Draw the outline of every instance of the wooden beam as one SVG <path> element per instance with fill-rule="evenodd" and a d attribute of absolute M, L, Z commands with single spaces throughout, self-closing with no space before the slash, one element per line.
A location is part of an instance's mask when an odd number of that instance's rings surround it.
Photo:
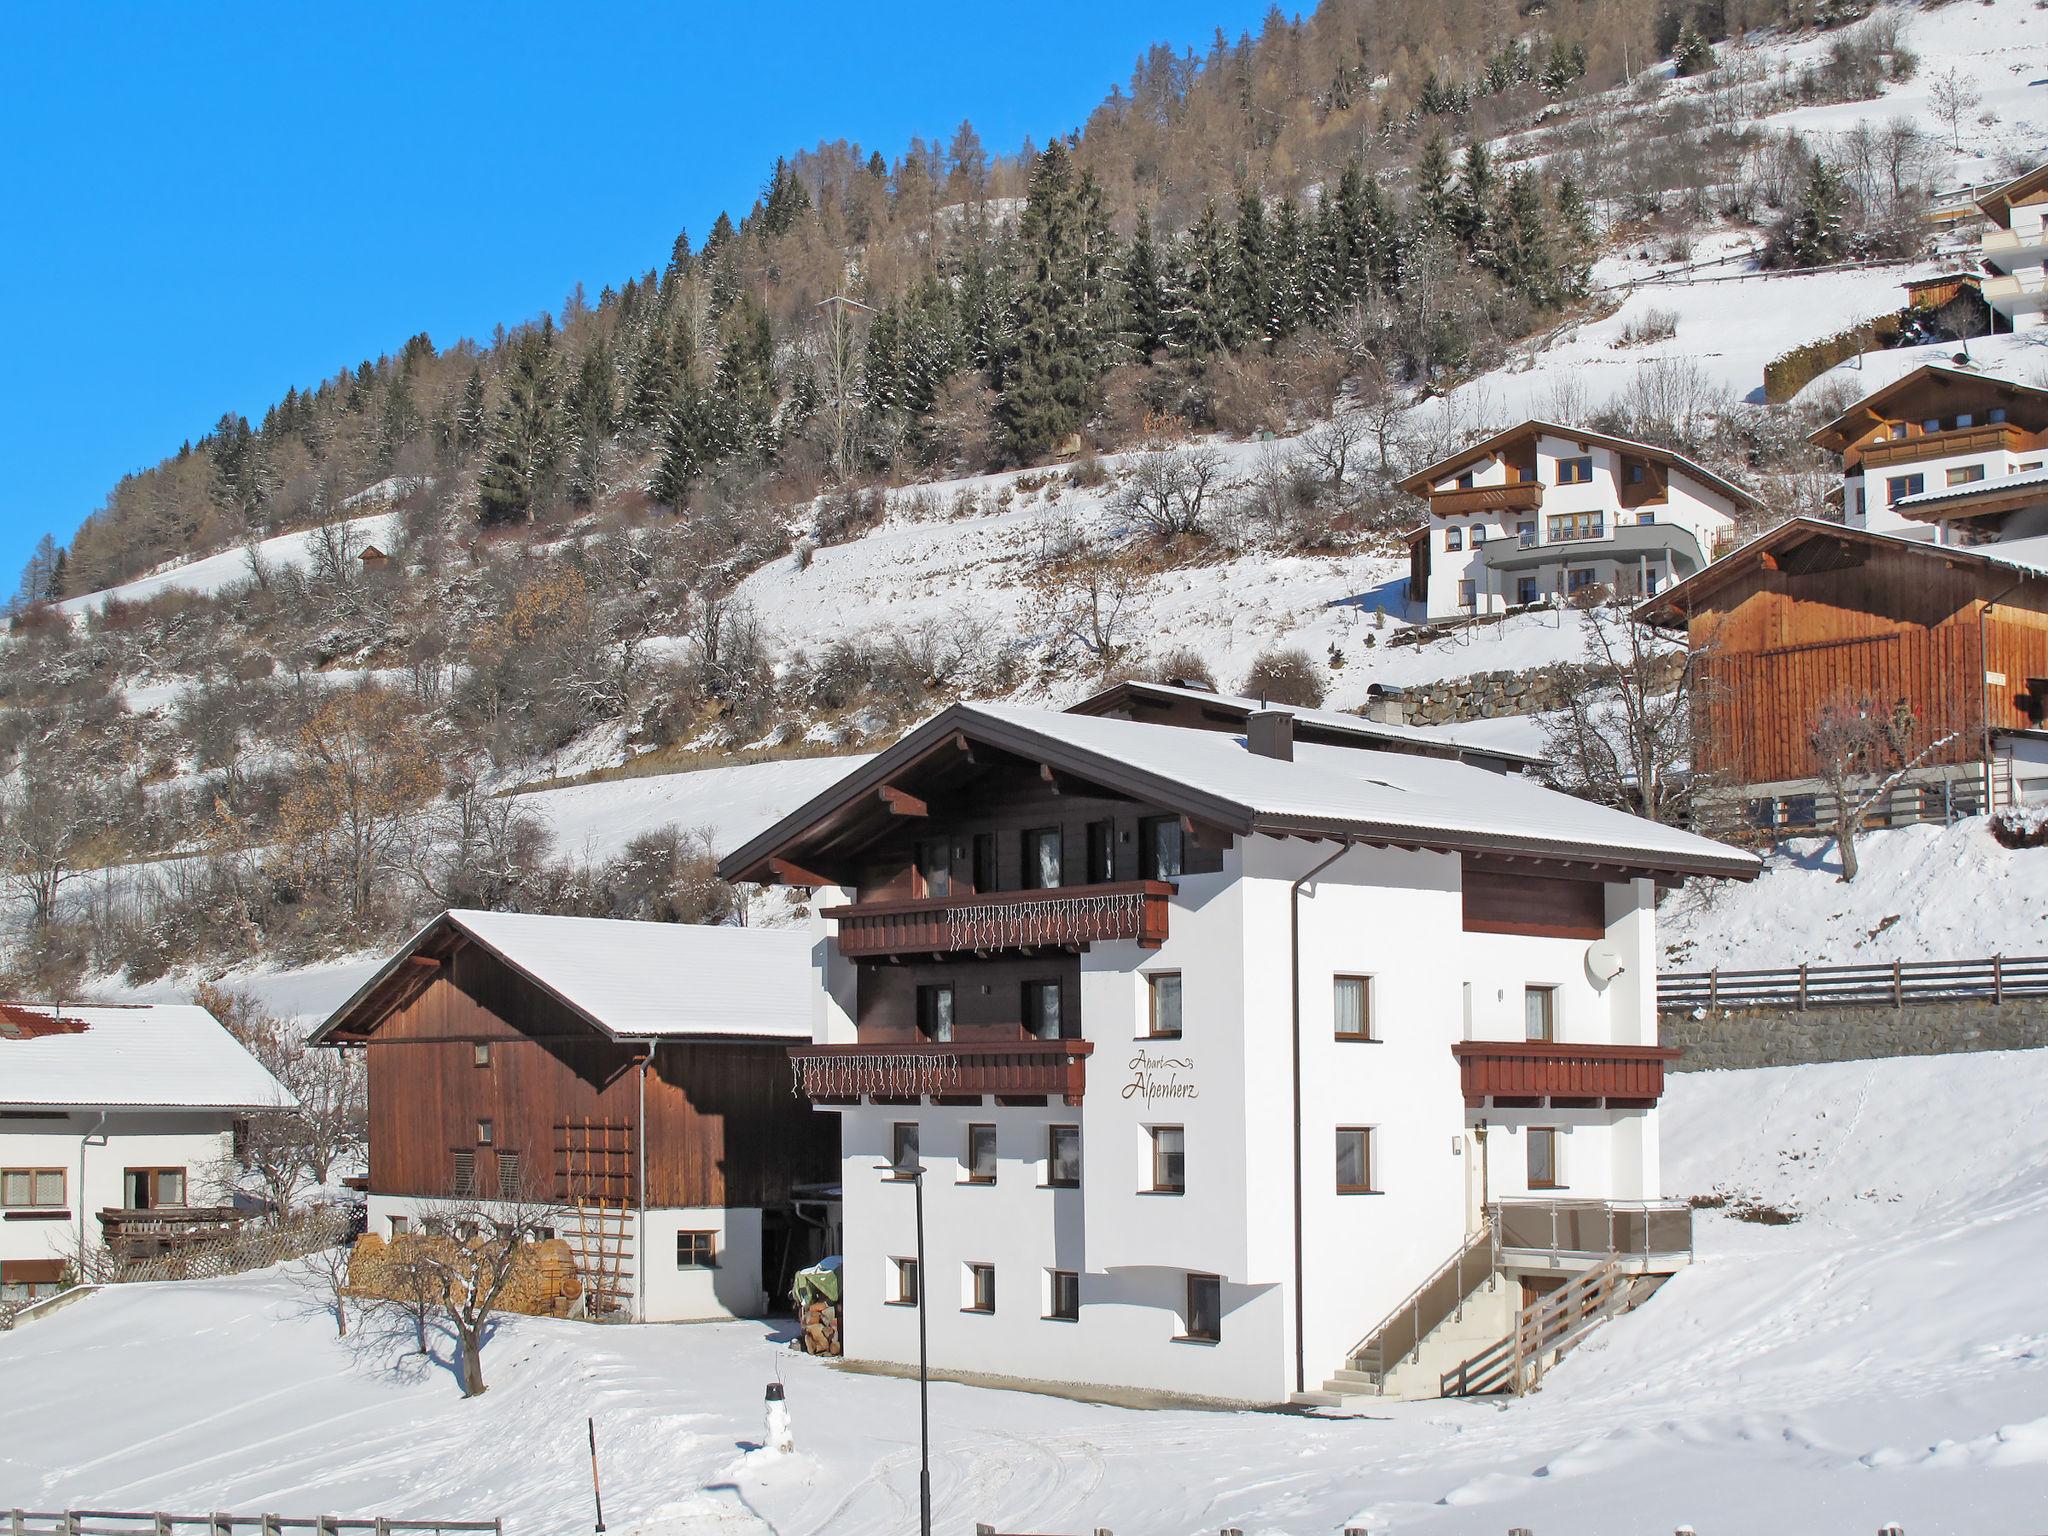
<path fill-rule="evenodd" d="M 408 957 L 408 962 L 411 966 L 430 971 L 439 969 L 443 963 L 441 957 L 419 954 Z"/>
<path fill-rule="evenodd" d="M 1768 571 L 1777 571 L 1780 567 L 1775 555 L 1768 551 L 1759 552 L 1758 558 L 1759 568 Z"/>
<path fill-rule="evenodd" d="M 772 858 L 767 861 L 771 871 L 782 883 L 813 888 L 819 888 L 835 885 L 834 881 L 805 869 L 785 859 Z"/>
<path fill-rule="evenodd" d="M 892 786 L 882 785 L 877 792 L 892 816 L 915 817 L 921 818 L 929 815 L 927 802 Z"/>
<path fill-rule="evenodd" d="M 1058 795 L 1065 793 L 1057 770 L 1050 763 L 1040 763 L 1039 772 L 1041 778 L 1050 788 L 1053 794 Z"/>

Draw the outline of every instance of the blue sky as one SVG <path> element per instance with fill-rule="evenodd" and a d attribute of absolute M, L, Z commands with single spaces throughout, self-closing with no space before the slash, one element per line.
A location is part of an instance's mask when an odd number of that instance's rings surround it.
<path fill-rule="evenodd" d="M 969 117 L 993 153 L 1072 128 L 1153 40 L 1204 49 L 1218 25 L 1232 35 L 1258 25 L 1266 0 L 1117 0 L 1113 3 L 758 5 L 62 5 L 13 0 L 0 9 L 0 289 L 10 301 L 0 393 L 0 583 L 6 588 L 43 531 L 66 538 L 122 473 L 152 464 L 233 408 L 254 418 L 279 395 L 428 331 L 439 345 L 556 307 L 579 279 L 591 291 L 661 261 L 678 227 L 700 242 L 720 208 L 745 211 L 778 153 L 841 136 L 894 157 L 912 135 L 943 136 Z"/>

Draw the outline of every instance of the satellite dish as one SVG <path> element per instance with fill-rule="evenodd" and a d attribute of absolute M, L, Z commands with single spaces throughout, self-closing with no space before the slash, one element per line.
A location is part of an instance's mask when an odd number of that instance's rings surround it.
<path fill-rule="evenodd" d="M 1626 969 L 1618 947 L 1603 941 L 1589 945 L 1585 959 L 1586 969 L 1596 982 L 1603 985 Z"/>

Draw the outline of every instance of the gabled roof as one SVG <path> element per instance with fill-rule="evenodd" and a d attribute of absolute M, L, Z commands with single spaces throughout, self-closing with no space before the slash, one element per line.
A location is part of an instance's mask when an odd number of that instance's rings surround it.
<path fill-rule="evenodd" d="M 712 1038 L 809 1040 L 812 1035 L 811 938 L 803 931 L 459 910 L 446 912 L 419 931 L 311 1035 L 314 1045 L 361 1037 L 437 971 L 441 960 L 466 943 L 476 944 L 604 1035 L 618 1040 Z"/>
<path fill-rule="evenodd" d="M 1993 189 L 1978 199 L 1976 205 L 1988 218 L 2002 227 L 2009 227 L 2012 203 L 2048 189 L 2048 163 L 2024 173 Z"/>
<path fill-rule="evenodd" d="M 2048 546 L 2048 540 L 2021 541 L 2011 545 L 1989 544 L 1969 546 L 1947 545 L 1807 518 L 1795 518 L 1766 531 L 1708 566 L 1650 598 L 1633 611 L 1638 622 L 1663 626 L 1683 624 L 1689 610 L 1703 597 L 1752 572 L 1761 557 L 1775 559 L 1816 538 L 1902 553 L 1906 556 L 1999 573 L 2004 577 L 2048 578 Z"/>
<path fill-rule="evenodd" d="M 1252 753 L 1241 737 L 1218 732 L 993 704 L 955 704 L 933 718 L 720 862 L 720 874 L 732 880 L 774 880 L 779 874 L 772 863 L 841 813 L 877 803 L 892 779 L 935 755 L 987 747 L 1228 831 L 1321 839 L 1346 837 L 1391 846 L 1523 856 L 1601 865 L 1647 875 L 1703 874 L 1752 878 L 1761 866 L 1755 857 L 1683 831 L 1562 794 L 1529 780 L 1443 759 L 1298 742 L 1291 761 Z"/>
<path fill-rule="evenodd" d="M 1847 410 L 1809 435 L 1809 442 L 1838 453 L 1872 426 L 1889 419 L 1885 408 L 1907 390 L 1930 378 L 1952 383 L 1984 387 L 1989 393 L 2008 397 L 2031 396 L 2048 402 L 2048 391 L 1972 368 L 1928 361 L 1858 400 Z"/>
<path fill-rule="evenodd" d="M 1508 765 L 1540 768 L 1548 759 L 1461 738 L 1454 728 L 1384 724 L 1345 712 L 1262 701 L 1248 696 L 1134 679 L 1120 682 L 1068 707 L 1068 713 L 1107 717 L 1119 710 L 1147 705 L 1192 707 L 1213 718 L 1216 727 L 1241 729 L 1252 712 L 1278 710 L 1294 718 L 1296 740 L 1410 752 L 1456 760 L 1485 759 Z M 1149 723 L 1179 724 L 1174 720 Z"/>
<path fill-rule="evenodd" d="M 1577 427 L 1532 418 L 1449 455 L 1397 482 L 1401 489 L 1417 496 L 1428 496 L 1433 482 L 1477 460 L 1491 457 L 1503 449 L 1526 438 L 1550 436 L 1603 447 L 1677 468 L 1692 478 L 1715 489 L 1740 506 L 1755 509 L 1763 505 L 1754 494 L 1686 456 L 1668 448 Z"/>
<path fill-rule="evenodd" d="M 131 1108 L 212 1109 L 240 1113 L 292 1106 L 294 1097 L 205 1009 L 192 1005 L 161 1004 L 122 1006 L 15 1004 L 7 1008 L 12 1024 L 0 1026 L 0 1106 L 19 1108 Z M 42 1014 L 43 1025 L 23 1022 L 16 1016 Z"/>

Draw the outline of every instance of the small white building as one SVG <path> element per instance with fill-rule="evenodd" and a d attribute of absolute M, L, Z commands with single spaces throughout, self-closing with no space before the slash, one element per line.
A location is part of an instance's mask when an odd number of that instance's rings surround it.
<path fill-rule="evenodd" d="M 1233 731 L 964 704 L 935 717 L 723 861 L 726 877 L 815 886 L 824 1019 L 813 1047 L 794 1051 L 802 1091 L 842 1124 L 844 1346 L 850 1357 L 913 1364 L 922 1300 L 936 1370 L 1257 1402 L 1381 1392 L 1435 1395 L 1439 1375 L 1498 1341 L 1541 1296 L 1615 1255 L 1633 1274 L 1667 1272 L 1689 1252 L 1689 1211 L 1661 1198 L 1655 1112 L 1667 1058 L 1656 1037 L 1654 887 L 1690 875 L 1753 877 L 1753 856 L 1547 790 L 1529 779 L 1435 756 L 1298 740 L 1296 714 L 1261 710 Z M 908 1163 L 924 1167 L 925 1263 L 918 1256 Z"/>
<path fill-rule="evenodd" d="M 1987 222 L 1982 241 L 1982 259 L 1990 273 L 1980 289 L 1987 304 L 2015 332 L 2040 327 L 2048 306 L 2048 164 L 2010 180 L 1977 202 Z"/>
<path fill-rule="evenodd" d="M 1810 441 L 1841 456 L 1843 521 L 1852 528 L 1942 544 L 2006 543 L 2048 535 L 2048 390 L 1950 363 L 1929 363 L 1872 392 L 1811 435 Z"/>
<path fill-rule="evenodd" d="M 165 1222 L 186 1227 L 229 1216 L 234 1125 L 240 1117 L 293 1104 L 283 1086 L 203 1008 L 185 1005 L 91 1006 L 0 1003 L 0 1301 L 18 1302 L 53 1293 L 72 1275 L 78 1255 L 103 1247 L 106 1224 L 159 1212 Z"/>
<path fill-rule="evenodd" d="M 1428 519 L 1410 533 L 1410 607 L 1428 621 L 1487 614 L 1599 589 L 1649 596 L 1703 568 L 1717 556 L 1739 513 L 1760 507 L 1751 493 L 1671 449 L 1533 419 L 1442 459 L 1400 482 L 1401 489 L 1428 502 Z"/>

